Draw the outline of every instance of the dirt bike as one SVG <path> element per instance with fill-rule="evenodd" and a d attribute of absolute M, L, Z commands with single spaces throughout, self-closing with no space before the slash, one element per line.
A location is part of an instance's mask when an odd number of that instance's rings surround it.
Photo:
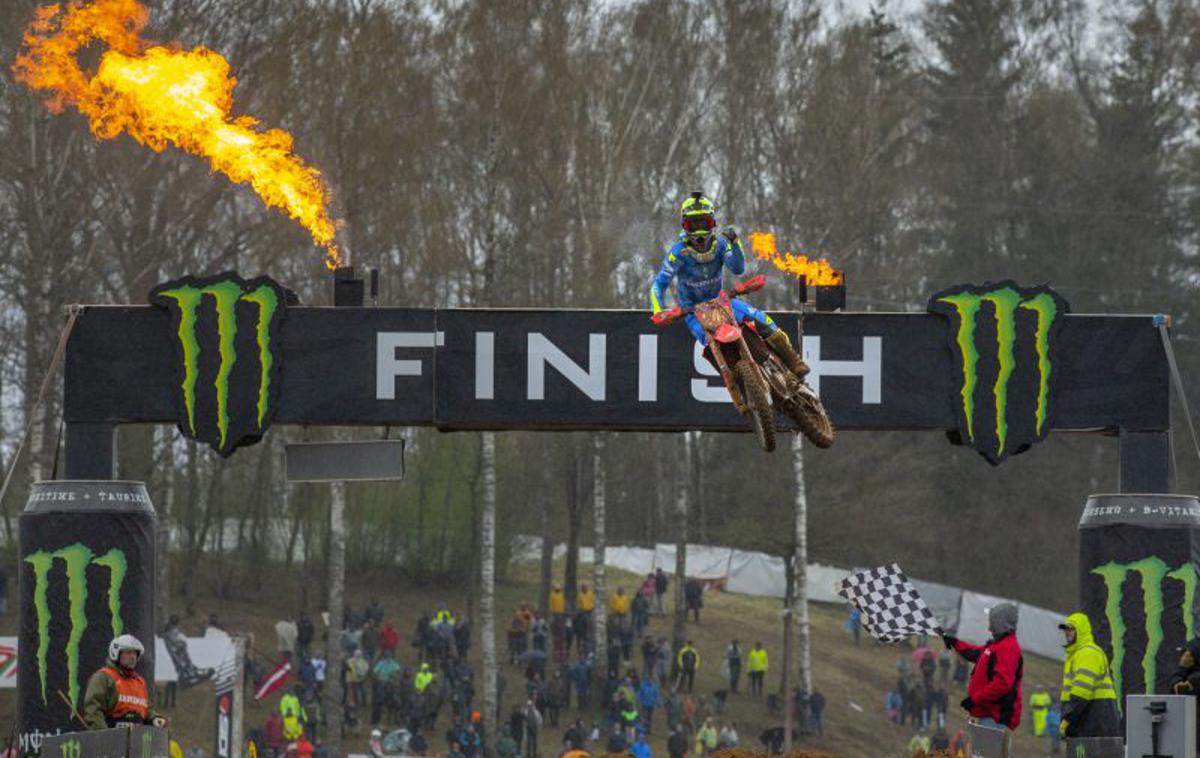
<path fill-rule="evenodd" d="M 729 293 L 723 289 L 717 298 L 687 308 L 677 307 L 654 314 L 651 321 L 661 328 L 692 313 L 710 338 L 706 351 L 710 351 L 725 385 L 739 412 L 749 416 L 761 447 L 769 453 L 776 445 L 774 411 L 778 410 L 793 420 L 804 435 L 818 448 L 829 448 L 834 440 L 835 432 L 819 398 L 806 383 L 791 372 L 751 325 L 745 329 L 738 324 Z M 766 279 L 759 275 L 734 286 L 734 295 L 739 296 L 762 289 Z"/>

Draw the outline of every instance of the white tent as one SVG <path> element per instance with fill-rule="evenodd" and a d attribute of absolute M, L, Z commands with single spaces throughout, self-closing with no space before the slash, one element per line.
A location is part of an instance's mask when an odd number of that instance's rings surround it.
<path fill-rule="evenodd" d="M 1018 621 L 1017 636 L 1023 650 L 1045 657 L 1063 661 L 1062 635 L 1056 627 L 1066 615 L 1018 602 Z M 987 610 L 1002 602 L 1012 602 L 1003 598 L 967 591 L 963 591 L 959 623 L 956 634 L 959 638 L 980 645 L 989 637 Z"/>
<path fill-rule="evenodd" d="M 783 598 L 786 590 L 785 564 L 781 557 L 758 552 L 736 550 L 725 547 L 688 544 L 685 576 L 710 581 L 723 581 L 726 591 L 748 595 Z M 988 638 L 987 610 L 1005 599 L 938 583 L 912 579 L 914 585 L 945 629 L 957 629 L 956 634 L 964 640 L 981 643 Z M 1025 651 L 1062 661 L 1061 636 L 1056 627 L 1064 615 L 1019 602 L 1018 636 Z M 606 565 L 643 576 L 660 567 L 669 574 L 674 574 L 676 547 L 674 543 L 660 543 L 653 548 L 634 546 L 609 546 L 606 551 Z M 850 570 L 811 563 L 808 568 L 808 599 L 818 602 L 843 603 L 836 591 Z M 523 536 L 514 541 L 513 560 L 539 560 L 541 547 L 541 538 Z M 593 562 L 592 548 L 580 548 L 579 560 L 584 563 Z M 566 555 L 566 545 L 557 545 L 553 553 L 557 559 Z"/>

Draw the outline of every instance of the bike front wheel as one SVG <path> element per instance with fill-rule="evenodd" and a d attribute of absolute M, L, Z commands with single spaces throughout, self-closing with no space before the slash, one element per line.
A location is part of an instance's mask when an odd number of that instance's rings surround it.
<path fill-rule="evenodd" d="M 767 386 L 758 366 L 744 359 L 736 365 L 736 372 L 749 408 L 749 414 L 760 445 L 766 453 L 773 451 L 776 446 L 776 434 L 773 411 Z"/>

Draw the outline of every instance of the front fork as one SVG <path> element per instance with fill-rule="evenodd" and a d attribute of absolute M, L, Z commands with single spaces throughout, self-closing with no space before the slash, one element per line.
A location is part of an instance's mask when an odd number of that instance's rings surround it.
<path fill-rule="evenodd" d="M 744 394 L 736 379 L 724 353 L 724 344 L 716 341 L 715 335 L 709 334 L 709 347 L 717 364 L 722 379 L 733 400 L 736 408 L 741 409 L 746 409 L 748 405 Z M 744 336 L 737 342 L 740 360 L 755 363 L 752 354 Z"/>

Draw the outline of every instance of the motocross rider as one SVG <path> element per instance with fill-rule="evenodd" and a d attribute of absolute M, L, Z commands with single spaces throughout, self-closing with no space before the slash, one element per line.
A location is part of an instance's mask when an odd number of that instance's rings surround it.
<path fill-rule="evenodd" d="M 664 291 L 673 278 L 677 278 L 676 293 L 679 305 L 685 308 L 716 298 L 722 289 L 723 269 L 727 268 L 735 275 L 742 275 L 746 268 L 744 251 L 736 226 L 726 226 L 717 235 L 713 202 L 701 192 L 693 192 L 682 204 L 680 212 L 682 229 L 677 240 L 667 252 L 661 268 L 653 280 L 650 298 L 655 315 L 663 310 Z M 731 305 L 739 323 L 753 323 L 757 332 L 795 375 L 802 380 L 809 372 L 809 368 L 793 347 L 787 333 L 778 327 L 769 315 L 737 298 L 731 298 Z M 686 314 L 686 324 L 697 341 L 705 347 L 705 357 L 715 366 L 705 331 L 694 315 Z"/>

